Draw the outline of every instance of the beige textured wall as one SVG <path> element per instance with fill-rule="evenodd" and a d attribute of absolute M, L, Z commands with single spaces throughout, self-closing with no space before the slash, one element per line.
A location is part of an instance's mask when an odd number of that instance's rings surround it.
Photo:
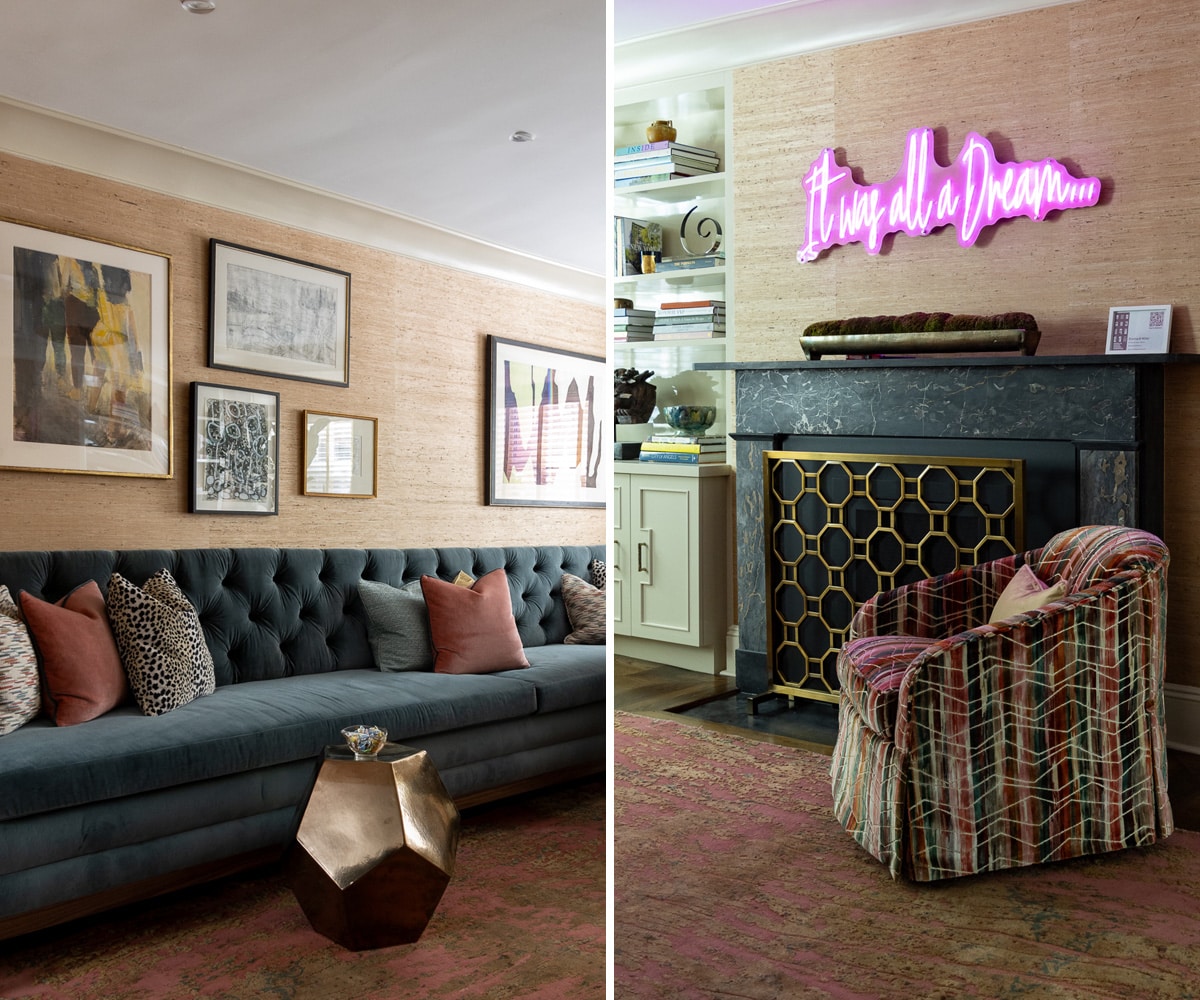
<path fill-rule="evenodd" d="M 1194 305 L 1200 286 L 1200 114 L 1200 22 L 1192 5 L 1170 0 L 1083 0 L 1073 4 L 744 68 L 734 74 L 734 108 L 736 353 L 739 360 L 794 360 L 802 356 L 797 338 L 807 324 L 817 320 L 917 310 L 986 313 L 1020 310 L 1034 314 L 1043 332 L 1041 355 L 1102 353 L 1110 305 L 1173 303 L 1173 352 L 1197 353 Z M 1098 176 L 1105 182 L 1099 206 L 1056 214 L 1043 223 L 1018 218 L 986 230 L 973 248 L 962 249 L 950 227 L 922 239 L 894 236 L 874 258 L 859 244 L 834 249 L 803 266 L 794 257 L 804 235 L 806 208 L 801 178 L 822 148 L 831 145 L 862 183 L 881 183 L 897 173 L 907 132 L 918 125 L 935 129 L 942 164 L 956 157 L 968 130 L 988 136 L 1001 160 L 1060 159 L 1079 175 Z M 1170 371 L 1167 398 L 1167 540 L 1172 550 L 1168 681 L 1200 687 L 1200 499 L 1200 443 L 1194 430 L 1200 417 L 1200 365 Z"/>
<path fill-rule="evenodd" d="M 484 402 L 487 334 L 599 355 L 605 351 L 606 315 L 602 305 L 591 305 L 13 157 L 0 156 L 0 217 L 172 255 L 173 298 L 174 480 L 165 480 L 0 470 L 0 544 L 8 549 L 227 546 L 395 546 L 601 543 L 605 536 L 603 508 L 491 507 L 484 505 Z M 207 368 L 209 237 L 351 271 L 351 385 L 340 388 Z M 280 496 L 278 517 L 187 514 L 188 385 L 194 380 L 278 391 L 281 397 Z M 379 417 L 379 498 L 362 500 L 303 497 L 299 487 L 302 412 L 304 408 Z"/>

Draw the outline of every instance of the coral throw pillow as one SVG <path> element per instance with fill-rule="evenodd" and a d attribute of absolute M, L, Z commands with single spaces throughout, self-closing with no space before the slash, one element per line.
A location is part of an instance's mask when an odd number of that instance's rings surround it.
<path fill-rule="evenodd" d="M 989 624 L 993 624 L 1018 614 L 1027 613 L 1053 601 L 1060 599 L 1067 593 L 1068 586 L 1067 581 L 1061 580 L 1050 587 L 1040 580 L 1029 566 L 1026 564 L 1021 566 L 1002 592 L 989 619 Z"/>
<path fill-rule="evenodd" d="M 116 643 L 109 625 L 104 598 L 97 584 L 89 580 L 56 603 L 44 601 L 23 591 L 19 596 L 21 610 L 37 653 L 42 679 L 43 708 L 58 726 L 74 725 L 99 717 L 128 699 L 129 688 Z"/>
<path fill-rule="evenodd" d="M 420 579 L 428 613 L 431 640 L 434 651 L 434 672 L 455 674 L 476 674 L 528 667 L 513 615 L 506 574 L 502 568 L 483 575 L 469 588 L 426 575 Z"/>

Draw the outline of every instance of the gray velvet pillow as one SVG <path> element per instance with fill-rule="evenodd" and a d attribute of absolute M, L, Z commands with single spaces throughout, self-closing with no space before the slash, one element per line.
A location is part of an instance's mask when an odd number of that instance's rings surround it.
<path fill-rule="evenodd" d="M 433 655 L 430 638 L 427 608 L 419 580 L 398 588 L 381 582 L 364 580 L 359 584 L 359 593 L 367 613 L 368 621 L 368 637 L 378 668 L 382 671 L 392 672 L 433 669 Z"/>

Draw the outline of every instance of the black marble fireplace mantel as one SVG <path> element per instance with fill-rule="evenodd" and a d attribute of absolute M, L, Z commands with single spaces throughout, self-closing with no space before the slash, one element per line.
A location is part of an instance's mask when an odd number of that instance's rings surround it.
<path fill-rule="evenodd" d="M 872 454 L 986 455 L 1022 459 L 1039 470 L 1025 504 L 1037 514 L 1029 519 L 1025 541 L 1030 549 L 1042 544 L 1054 530 L 1082 523 L 1123 523 L 1163 533 L 1163 392 L 1165 368 L 1171 364 L 1196 362 L 1200 355 L 1007 356 L 986 355 L 833 361 L 700 363 L 697 369 L 734 371 L 739 649 L 737 653 L 738 687 L 745 692 L 763 691 L 768 686 L 763 461 L 764 452 L 778 450 Z"/>

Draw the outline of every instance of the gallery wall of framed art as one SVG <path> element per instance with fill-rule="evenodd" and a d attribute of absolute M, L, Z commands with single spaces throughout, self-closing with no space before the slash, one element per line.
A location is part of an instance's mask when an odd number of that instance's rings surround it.
<path fill-rule="evenodd" d="M 137 337 L 152 336 L 141 362 L 164 374 L 154 385 L 151 466 L 126 473 L 110 471 L 109 455 L 85 436 L 58 447 L 87 475 L 63 475 L 67 461 L 0 454 L 0 506 L 10 514 L 0 525 L 0 543 L 9 548 L 166 548 L 219 545 L 425 546 L 533 544 L 549 538 L 569 544 L 592 544 L 605 536 L 603 508 L 539 507 L 536 511 L 485 502 L 487 334 L 502 331 L 509 339 L 600 356 L 604 351 L 606 312 L 602 303 L 584 302 L 322 234 L 11 156 L 0 173 L 0 214 L 32 239 L 27 248 L 130 271 L 161 275 L 171 294 L 150 300 L 166 322 L 137 324 Z M 283 369 L 296 361 L 271 355 L 218 368 L 209 365 L 212 324 L 212 241 L 255 253 L 254 263 L 276 256 L 298 262 L 305 282 L 316 271 L 345 275 L 345 321 L 331 341 L 336 357 L 316 379 Z M 277 462 L 265 496 L 194 496 L 192 382 L 243 392 L 257 404 L 278 396 Z M 374 490 L 355 484 L 351 495 L 304 493 L 304 412 L 351 415 L 376 422 Z M 63 333 L 61 384 L 54 345 L 48 336 L 44 354 L 23 354 L 23 372 L 38 364 L 42 391 L 59 406 L 76 406 L 81 427 L 113 398 L 112 362 L 101 372 L 84 338 L 74 338 L 90 394 L 76 388 L 70 344 Z M 16 378 L 11 324 L 0 379 L 0 419 L 15 427 L 17 384 L 25 401 L 33 384 Z M 0 323 L 17 315 L 0 279 Z M 239 486 L 249 486 L 260 473 L 238 468 Z M 62 236 L 84 241 L 78 245 L 46 244 Z"/>

